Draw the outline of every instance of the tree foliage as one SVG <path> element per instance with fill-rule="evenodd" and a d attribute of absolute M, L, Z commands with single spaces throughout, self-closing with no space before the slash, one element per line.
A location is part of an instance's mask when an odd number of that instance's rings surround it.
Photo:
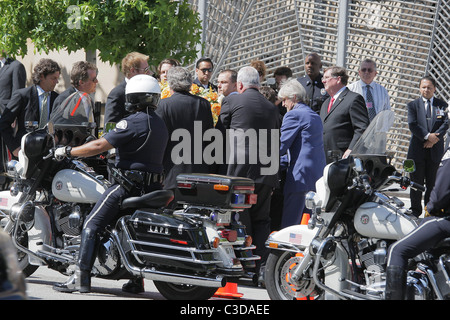
<path fill-rule="evenodd" d="M 27 38 L 31 39 L 35 46 L 35 50 L 47 53 L 52 50 L 59 50 L 64 49 L 71 52 L 81 49 L 88 51 L 98 49 L 100 60 L 118 64 L 126 54 L 132 51 L 137 51 L 150 56 L 150 64 L 155 65 L 165 58 L 170 57 L 175 58 L 186 64 L 192 62 L 197 56 L 196 47 L 200 40 L 201 23 L 197 13 L 192 10 L 186 0 L 175 1 L 171 0 L 153 0 L 148 1 L 138 0 L 37 0 L 33 1 L 25 0 L 0 0 L 0 24 L 2 31 L 0 35 L 0 48 L 12 55 L 25 55 L 27 51 Z"/>

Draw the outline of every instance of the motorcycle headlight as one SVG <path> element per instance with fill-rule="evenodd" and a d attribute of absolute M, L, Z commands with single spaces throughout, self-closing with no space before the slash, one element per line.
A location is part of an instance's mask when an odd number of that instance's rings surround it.
<path fill-rule="evenodd" d="M 7 175 L 12 178 L 19 176 L 22 170 L 22 166 L 19 161 L 15 160 L 12 160 L 7 163 Z"/>
<path fill-rule="evenodd" d="M 305 206 L 306 208 L 311 210 L 315 208 L 316 207 L 315 198 L 316 193 L 312 191 L 311 191 L 307 193 L 305 197 Z"/>

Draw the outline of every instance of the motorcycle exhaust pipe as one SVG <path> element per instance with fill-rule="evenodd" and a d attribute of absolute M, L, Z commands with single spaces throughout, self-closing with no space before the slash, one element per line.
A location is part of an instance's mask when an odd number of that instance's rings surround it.
<path fill-rule="evenodd" d="M 225 277 L 219 275 L 215 277 L 214 276 L 208 277 L 195 276 L 195 275 L 182 274 L 159 271 L 153 268 L 139 268 L 130 264 L 122 247 L 123 246 L 118 245 L 119 252 L 125 267 L 130 273 L 136 276 L 144 277 L 146 279 L 154 281 L 159 281 L 172 283 L 176 283 L 206 287 L 211 287 L 218 288 L 226 286 L 227 281 Z M 117 244 L 121 244 L 116 230 L 113 230 L 112 235 Z"/>

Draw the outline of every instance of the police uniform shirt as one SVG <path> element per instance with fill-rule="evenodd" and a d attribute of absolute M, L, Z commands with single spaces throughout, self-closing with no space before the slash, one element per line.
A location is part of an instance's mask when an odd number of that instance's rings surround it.
<path fill-rule="evenodd" d="M 431 192 L 429 201 L 427 204 L 427 211 L 432 215 L 437 213 L 441 211 L 442 208 L 446 214 L 450 214 L 450 179 L 448 178 L 450 174 L 450 147 L 443 156 L 439 167 L 436 176 L 435 186 Z"/>
<path fill-rule="evenodd" d="M 324 84 L 322 82 L 322 74 L 315 80 L 311 80 L 308 75 L 296 79 L 301 83 L 305 89 L 307 96 L 307 100 L 305 103 L 311 107 L 311 109 L 320 114 L 320 110 L 323 103 L 329 96 L 324 88 Z"/>
<path fill-rule="evenodd" d="M 168 131 L 163 120 L 150 110 L 148 116 L 146 112 L 138 112 L 130 115 L 117 123 L 115 129 L 107 133 L 104 137 L 108 142 L 116 148 L 116 167 L 127 170 L 136 170 L 155 173 L 163 173 L 163 165 L 162 165 L 164 154 L 168 139 Z M 150 119 L 150 125 L 151 131 L 147 142 L 145 143 L 149 132 L 148 119 Z"/>

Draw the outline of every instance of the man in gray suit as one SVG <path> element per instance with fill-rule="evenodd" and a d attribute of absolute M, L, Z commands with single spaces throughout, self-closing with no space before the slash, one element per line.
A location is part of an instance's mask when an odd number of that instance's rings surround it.
<path fill-rule="evenodd" d="M 268 252 L 264 244 L 270 233 L 270 205 L 272 189 L 278 185 L 279 150 L 279 133 L 280 123 L 278 109 L 259 92 L 260 83 L 258 71 L 252 67 L 244 67 L 238 71 L 237 82 L 237 89 L 239 94 L 230 95 L 224 98 L 221 109 L 220 120 L 230 137 L 230 149 L 235 147 L 230 133 L 242 130 L 243 135 L 254 131 L 257 142 L 249 138 L 243 147 L 235 149 L 230 155 L 238 154 L 237 158 L 227 157 L 227 175 L 251 178 L 255 183 L 255 192 L 258 196 L 257 203 L 250 208 L 247 213 L 241 214 L 241 220 L 246 227 L 248 233 L 253 237 L 256 247 L 255 254 L 263 257 L 259 263 L 263 264 L 267 258 Z M 276 158 L 276 164 L 264 163 L 260 156 L 265 144 L 266 154 Z M 263 138 L 262 131 L 267 131 L 267 136 Z M 270 134 L 276 133 L 275 141 Z M 258 274 L 260 265 L 258 263 L 256 271 Z M 239 161 L 241 155 L 245 161 Z M 272 143 L 276 142 L 276 147 Z"/>
<path fill-rule="evenodd" d="M 323 124 L 323 135 L 324 147 L 327 163 L 331 163 L 341 157 L 346 158 L 351 152 L 353 147 L 364 132 L 369 124 L 369 118 L 364 98 L 359 94 L 351 91 L 347 88 L 348 76 L 345 68 L 335 66 L 326 69 L 322 80 L 324 84 L 325 89 L 330 96 L 323 104 L 321 108 L 320 114 Z"/>

